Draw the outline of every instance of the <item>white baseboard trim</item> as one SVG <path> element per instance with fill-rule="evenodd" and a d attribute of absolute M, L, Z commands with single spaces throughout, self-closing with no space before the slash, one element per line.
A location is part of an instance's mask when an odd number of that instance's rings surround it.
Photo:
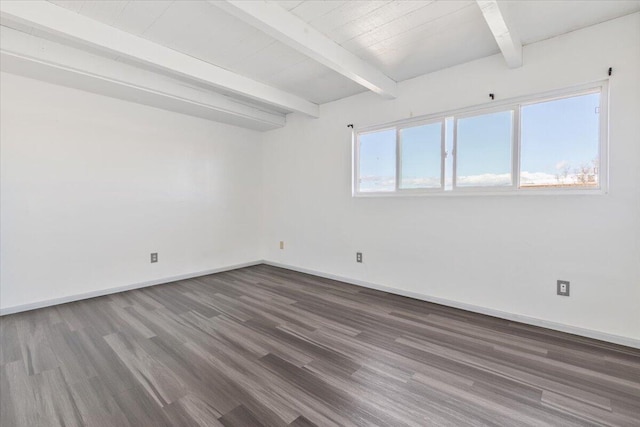
<path fill-rule="evenodd" d="M 272 261 L 264 260 L 264 264 L 334 280 L 398 295 L 477 313 L 483 314 L 499 318 L 567 333 L 608 342 L 634 348 L 640 349 L 640 340 L 564 324 L 532 317 L 483 307 L 408 291 L 364 281 L 331 274 Z"/>
<path fill-rule="evenodd" d="M 20 305 L 2 308 L 0 308 L 0 316 L 22 312 L 75 301 L 97 297 L 130 290 L 178 281 L 206 275 L 228 271 L 252 266 L 262 264 L 262 260 L 258 260 L 250 262 L 238 264 L 197 272 L 180 275 L 148 281 L 117 287 L 93 291 L 85 293 L 72 295 Z"/>
<path fill-rule="evenodd" d="M 0 308 L 0 316 L 27 311 L 110 294 L 187 279 L 263 264 L 308 274 L 394 294 L 495 317 L 576 335 L 640 349 L 640 340 L 540 319 L 532 317 L 435 297 L 360 280 L 267 260 L 259 260 L 250 262 L 238 264 L 202 271 L 180 275 L 112 288 L 94 291 L 10 307 Z"/>

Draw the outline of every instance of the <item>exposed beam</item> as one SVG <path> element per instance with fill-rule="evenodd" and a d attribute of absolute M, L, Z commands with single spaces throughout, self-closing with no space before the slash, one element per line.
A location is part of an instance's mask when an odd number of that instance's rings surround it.
<path fill-rule="evenodd" d="M 285 115 L 266 111 L 237 102 L 227 96 L 195 87 L 190 87 L 178 80 L 81 50 L 37 37 L 5 27 L 0 27 L 0 69 L 4 71 L 99 94 L 144 104 L 168 110 L 261 131 L 282 127 L 286 124 Z"/>
<path fill-rule="evenodd" d="M 510 68 L 517 68 L 523 65 L 522 46 L 521 41 L 514 30 L 513 25 L 506 12 L 506 2 L 501 0 L 476 0 L 491 31 L 504 57 L 506 62 Z"/>
<path fill-rule="evenodd" d="M 363 86 L 387 98 L 395 98 L 397 92 L 396 83 L 378 69 L 364 61 L 341 46 L 274 2 L 247 0 L 215 0 L 210 3 L 224 10 L 292 48 L 343 75 Z"/>
<path fill-rule="evenodd" d="M 36 1 L 0 1 L 0 16 L 4 19 L 33 27 L 39 30 L 80 43 L 86 46 L 122 56 L 137 62 L 178 76 L 196 81 L 289 111 L 299 112 L 312 117 L 318 117 L 319 111 L 318 105 L 292 94 L 168 48 L 78 14 L 43 0 Z"/>

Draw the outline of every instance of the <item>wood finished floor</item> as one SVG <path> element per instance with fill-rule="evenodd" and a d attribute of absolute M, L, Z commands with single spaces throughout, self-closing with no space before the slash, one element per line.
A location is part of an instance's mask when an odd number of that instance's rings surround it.
<path fill-rule="evenodd" d="M 640 351 L 401 297 L 268 266 L 253 267 L 2 317 L 0 356 L 0 424 L 4 426 L 307 426 L 358 425 L 403 426 L 491 425 L 508 426 L 640 425 Z"/>

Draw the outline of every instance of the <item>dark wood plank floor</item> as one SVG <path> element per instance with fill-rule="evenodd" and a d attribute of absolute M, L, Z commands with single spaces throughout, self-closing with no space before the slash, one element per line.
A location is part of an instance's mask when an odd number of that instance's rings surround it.
<path fill-rule="evenodd" d="M 305 426 L 358 425 L 403 426 L 490 425 L 509 426 L 640 425 L 640 351 L 397 296 L 263 265 L 2 317 L 0 356 L 0 425 L 5 426 Z"/>

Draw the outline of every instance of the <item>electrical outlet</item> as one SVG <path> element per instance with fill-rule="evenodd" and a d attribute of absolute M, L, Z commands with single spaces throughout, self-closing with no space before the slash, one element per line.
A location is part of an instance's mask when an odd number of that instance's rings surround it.
<path fill-rule="evenodd" d="M 558 280 L 557 283 L 557 295 L 564 296 L 570 296 L 570 281 Z"/>
<path fill-rule="evenodd" d="M 357 264 L 358 263 L 362 263 L 363 261 L 363 257 L 361 252 L 357 252 L 356 257 Z"/>
<path fill-rule="evenodd" d="M 151 253 L 150 256 L 150 262 L 153 263 L 157 263 L 158 261 L 158 253 Z"/>
<path fill-rule="evenodd" d="M 282 251 L 284 248 L 284 241 L 280 241 L 279 246 L 279 247 Z"/>

